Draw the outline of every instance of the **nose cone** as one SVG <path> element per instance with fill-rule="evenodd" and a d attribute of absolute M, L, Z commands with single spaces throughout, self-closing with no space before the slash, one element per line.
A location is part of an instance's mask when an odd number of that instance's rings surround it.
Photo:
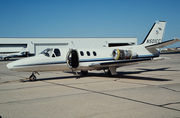
<path fill-rule="evenodd" d="M 28 71 L 25 69 L 28 69 L 28 67 L 26 67 L 29 63 L 30 65 L 29 61 L 33 58 L 23 58 L 25 59 L 16 60 L 18 61 L 11 62 L 6 65 L 7 69 L 15 71 L 20 71 L 18 72 L 23 71 Z"/>
<path fill-rule="evenodd" d="M 21 60 L 16 60 L 18 61 L 11 62 L 6 65 L 6 67 L 10 70 L 16 70 L 17 69 L 20 64 L 21 66 Z"/>
<path fill-rule="evenodd" d="M 13 62 L 9 63 L 5 66 L 10 70 L 13 70 L 14 66 Z"/>

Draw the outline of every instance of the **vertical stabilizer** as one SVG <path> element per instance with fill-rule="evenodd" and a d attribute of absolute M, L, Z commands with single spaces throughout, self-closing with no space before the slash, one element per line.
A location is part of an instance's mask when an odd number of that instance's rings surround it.
<path fill-rule="evenodd" d="M 161 43 L 161 42 L 163 38 L 164 31 L 165 29 L 166 21 L 156 21 L 147 35 L 142 44 L 142 45 L 146 46 L 155 44 L 160 43 Z"/>

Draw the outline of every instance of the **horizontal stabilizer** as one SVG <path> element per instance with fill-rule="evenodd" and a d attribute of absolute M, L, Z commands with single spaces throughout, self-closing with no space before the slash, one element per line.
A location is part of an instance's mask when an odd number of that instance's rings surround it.
<path fill-rule="evenodd" d="M 144 48 L 149 48 L 147 49 L 154 48 L 162 48 L 172 44 L 176 43 L 180 41 L 180 39 L 174 38 L 176 39 L 174 39 L 167 41 L 156 44 L 147 46 Z"/>

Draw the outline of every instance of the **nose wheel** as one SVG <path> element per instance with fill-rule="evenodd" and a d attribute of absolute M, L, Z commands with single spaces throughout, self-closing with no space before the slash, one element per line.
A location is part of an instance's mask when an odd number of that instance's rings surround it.
<path fill-rule="evenodd" d="M 30 81 L 35 81 L 36 79 L 35 73 L 36 74 L 41 75 L 37 72 L 32 72 L 32 73 L 29 78 Z"/>

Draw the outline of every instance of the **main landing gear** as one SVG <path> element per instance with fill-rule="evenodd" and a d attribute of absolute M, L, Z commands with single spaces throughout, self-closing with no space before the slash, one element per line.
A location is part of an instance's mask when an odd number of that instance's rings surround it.
<path fill-rule="evenodd" d="M 104 71 L 108 76 L 114 76 L 119 74 L 116 72 L 116 67 L 109 67 L 108 71 L 106 73 L 105 69 Z"/>
<path fill-rule="evenodd" d="M 103 70 L 105 74 L 107 74 L 110 78 L 112 76 L 111 72 L 108 68 L 108 70 Z"/>
<path fill-rule="evenodd" d="M 35 73 L 36 74 L 41 75 L 37 72 L 32 72 L 32 73 L 29 78 L 30 81 L 35 81 L 36 79 Z"/>

